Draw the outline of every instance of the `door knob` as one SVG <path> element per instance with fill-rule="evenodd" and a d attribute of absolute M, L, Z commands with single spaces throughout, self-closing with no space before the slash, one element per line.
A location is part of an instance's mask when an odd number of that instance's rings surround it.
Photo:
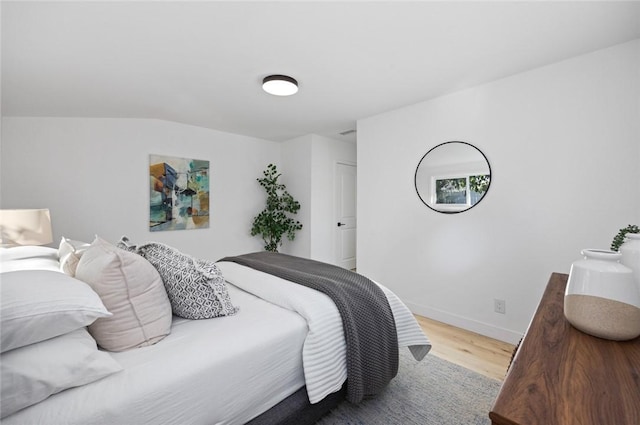
<path fill-rule="evenodd" d="M 339 227 L 346 225 L 345 223 L 338 222 L 337 225 Z"/>

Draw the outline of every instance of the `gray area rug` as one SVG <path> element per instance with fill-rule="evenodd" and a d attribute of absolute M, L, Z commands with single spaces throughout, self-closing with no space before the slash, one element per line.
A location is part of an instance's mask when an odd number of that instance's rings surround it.
<path fill-rule="evenodd" d="M 415 361 L 407 348 L 402 348 L 400 352 L 400 368 L 398 374 L 384 391 L 374 399 L 364 401 L 356 406 L 345 401 L 316 424 L 318 425 L 482 425 L 491 424 L 488 415 L 502 383 L 429 354 L 420 362 Z"/>

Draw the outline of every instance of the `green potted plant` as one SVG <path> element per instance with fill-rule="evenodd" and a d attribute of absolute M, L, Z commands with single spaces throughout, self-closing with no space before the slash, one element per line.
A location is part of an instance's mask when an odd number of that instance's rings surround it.
<path fill-rule="evenodd" d="M 636 225 L 628 225 L 626 228 L 620 229 L 618 233 L 614 238 L 611 245 L 610 249 L 613 251 L 619 251 L 620 246 L 624 243 L 626 235 L 629 233 L 640 233 L 640 228 Z"/>
<path fill-rule="evenodd" d="M 278 248 L 282 243 L 282 238 L 285 234 L 289 240 L 294 240 L 296 231 L 302 229 L 302 224 L 298 221 L 289 216 L 289 214 L 296 214 L 300 208 L 300 204 L 286 191 L 286 186 L 278 182 L 280 176 L 274 164 L 269 164 L 263 173 L 264 177 L 257 180 L 267 193 L 266 208 L 254 218 L 251 233 L 252 236 L 260 235 L 265 243 L 264 248 L 267 251 L 278 252 Z"/>

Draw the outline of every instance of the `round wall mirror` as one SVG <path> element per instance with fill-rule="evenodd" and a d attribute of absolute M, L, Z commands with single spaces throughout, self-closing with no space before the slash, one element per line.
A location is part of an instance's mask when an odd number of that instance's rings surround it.
<path fill-rule="evenodd" d="M 491 182 L 491 169 L 488 161 L 483 152 L 469 143 L 457 141 L 449 141 L 436 146 L 427 152 L 418 163 L 415 174 L 415 185 L 417 194 L 424 204 L 435 211 L 443 213 L 457 213 L 465 211 L 477 205 L 487 193 Z"/>

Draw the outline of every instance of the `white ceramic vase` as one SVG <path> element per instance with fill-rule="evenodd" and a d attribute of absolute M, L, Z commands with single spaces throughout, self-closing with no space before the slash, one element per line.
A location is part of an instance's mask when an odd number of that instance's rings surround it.
<path fill-rule="evenodd" d="M 636 284 L 632 270 L 619 262 L 623 255 L 618 252 L 603 250 L 586 249 L 581 252 L 585 259 L 576 261 L 572 264 L 564 300 L 564 310 L 566 319 L 576 328 L 591 335 L 612 340 L 627 340 L 635 338 L 640 335 L 640 289 Z"/>
<path fill-rule="evenodd" d="M 622 255 L 620 263 L 632 269 L 638 290 L 640 291 L 640 234 L 632 233 L 627 233 L 624 243 L 620 246 L 619 251 Z"/>

